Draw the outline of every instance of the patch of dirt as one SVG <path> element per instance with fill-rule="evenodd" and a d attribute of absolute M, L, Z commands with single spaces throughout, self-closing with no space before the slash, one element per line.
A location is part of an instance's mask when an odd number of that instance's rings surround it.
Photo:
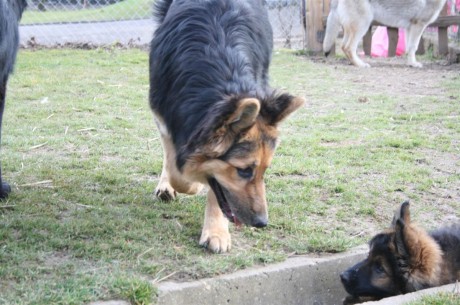
<path fill-rule="evenodd" d="M 390 58 L 371 58 L 367 57 L 363 60 L 370 64 L 372 68 L 358 68 L 349 64 L 348 60 L 344 58 L 332 58 L 317 57 L 308 59 L 318 64 L 324 65 L 326 69 L 332 69 L 331 75 L 339 81 L 357 83 L 357 88 L 340 88 L 338 93 L 336 88 L 324 93 L 324 97 L 314 96 L 308 103 L 313 112 L 323 114 L 325 108 L 332 109 L 334 105 L 327 103 L 327 96 L 331 94 L 343 94 L 347 96 L 347 100 L 356 97 L 356 105 L 348 105 L 344 103 L 344 107 L 357 107 L 361 104 L 373 103 L 369 96 L 381 93 L 387 96 L 396 97 L 398 104 L 394 111 L 408 114 L 420 112 L 422 106 L 424 113 L 429 113 L 431 107 L 436 108 L 426 101 L 431 99 L 437 103 L 457 102 L 460 110 L 460 64 L 448 64 L 444 61 L 425 62 L 419 59 L 424 65 L 422 69 L 407 67 L 405 58 L 400 57 Z M 385 223 L 391 221 L 392 215 L 391 207 L 396 202 L 406 200 L 409 193 L 418 197 L 417 202 L 413 202 L 414 221 L 419 222 L 424 228 L 432 228 L 438 226 L 460 221 L 460 186 L 458 178 L 460 174 L 460 148 L 459 141 L 454 139 L 450 142 L 451 151 L 447 151 L 423 148 L 415 149 L 416 153 L 424 156 L 418 161 L 421 170 L 426 170 L 434 181 L 432 186 L 423 191 L 417 190 L 415 186 L 405 185 L 405 190 L 396 190 L 387 198 L 382 198 L 382 203 L 376 203 L 376 211 L 378 222 Z M 363 179 L 363 186 L 375 189 L 386 178 L 376 173 L 371 173 Z M 441 123 L 428 126 L 423 130 L 432 137 L 442 136 L 445 130 Z M 459 92 L 448 91 L 442 84 L 447 81 L 452 82 L 458 82 Z M 353 145 L 353 141 L 329 144 L 324 142 L 323 146 L 330 147 Z M 459 111 L 455 111 L 448 119 L 460 120 Z M 379 230 L 374 223 L 369 223 L 370 230 Z M 456 129 L 448 131 L 452 134 Z M 443 181 L 440 185 L 435 181 Z M 362 223 L 356 226 L 363 227 Z"/>
<path fill-rule="evenodd" d="M 448 64 L 444 61 L 427 62 L 423 62 L 423 68 L 413 68 L 406 65 L 406 59 L 402 57 L 386 58 L 371 58 L 367 57 L 363 60 L 371 65 L 371 68 L 360 68 L 350 65 L 348 60 L 344 58 L 334 59 L 326 59 L 322 57 L 316 57 L 311 59 L 317 63 L 323 63 L 329 66 L 332 65 L 336 69 L 340 68 L 345 69 L 348 73 L 344 77 L 353 82 L 359 83 L 362 87 L 363 92 L 367 91 L 374 92 L 382 92 L 389 93 L 396 96 L 403 96 L 407 95 L 420 97 L 445 94 L 444 90 L 439 86 L 439 82 L 445 79 L 460 77 L 460 64 Z"/>

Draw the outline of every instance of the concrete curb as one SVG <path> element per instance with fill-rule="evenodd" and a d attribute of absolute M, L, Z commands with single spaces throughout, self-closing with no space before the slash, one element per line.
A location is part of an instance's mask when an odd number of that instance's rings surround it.
<path fill-rule="evenodd" d="M 341 304 L 346 294 L 339 279 L 339 273 L 363 258 L 367 253 L 367 245 L 345 253 L 323 257 L 298 257 L 290 258 L 284 262 L 261 268 L 253 268 L 236 272 L 237 273 L 186 283 L 165 282 L 158 284 L 159 294 L 156 305 L 255 305 L 259 304 L 290 305 L 304 304 L 325 305 Z"/>
<path fill-rule="evenodd" d="M 171 282 L 163 282 L 158 285 L 158 298 L 155 305 L 267 305 L 342 305 L 347 294 L 343 288 L 338 274 L 366 256 L 368 251 L 366 244 L 341 254 L 313 257 L 302 256 L 290 258 L 284 262 L 260 268 L 252 268 L 213 278 L 203 279 L 198 281 L 181 283 Z M 418 299 L 425 295 L 441 292 L 454 292 L 460 294 L 460 285 L 456 283 L 439 287 L 427 289 L 404 295 L 397 296 L 375 301 L 360 303 L 364 305 L 401 305 Z M 87 305 L 129 305 L 127 301 L 120 300 L 94 302 Z"/>
<path fill-rule="evenodd" d="M 438 287 L 430 288 L 411 293 L 406 294 L 393 297 L 386 298 L 379 301 L 373 301 L 362 303 L 360 305 L 400 305 L 405 304 L 409 302 L 417 300 L 426 295 L 435 294 L 441 292 L 453 292 L 459 294 L 460 299 L 460 286 L 457 282 L 453 284 L 451 284 Z"/>

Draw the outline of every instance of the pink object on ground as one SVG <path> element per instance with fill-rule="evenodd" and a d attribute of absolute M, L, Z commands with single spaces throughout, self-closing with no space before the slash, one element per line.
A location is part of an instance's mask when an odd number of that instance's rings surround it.
<path fill-rule="evenodd" d="M 387 32 L 387 28 L 383 26 L 378 26 L 375 31 L 372 37 L 371 56 L 376 57 L 388 57 L 388 41 L 389 41 Z M 396 49 L 396 55 L 399 56 L 403 55 L 405 52 L 405 33 L 404 29 L 399 29 L 398 32 L 399 36 L 398 43 Z"/>

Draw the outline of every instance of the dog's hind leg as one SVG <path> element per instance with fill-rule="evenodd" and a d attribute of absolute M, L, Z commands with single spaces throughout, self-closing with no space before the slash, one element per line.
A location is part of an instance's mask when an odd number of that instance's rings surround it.
<path fill-rule="evenodd" d="M 163 122 L 159 116 L 155 114 L 155 121 L 159 130 L 164 153 L 162 173 L 161 174 L 159 183 L 155 191 L 155 195 L 162 200 L 168 201 L 175 199 L 177 193 L 183 193 L 192 195 L 198 193 L 203 188 L 203 184 L 196 182 L 192 182 L 184 178 L 181 173 L 177 168 L 176 163 L 176 152 L 171 138 Z"/>
<path fill-rule="evenodd" d="M 1 143 L 1 138 L 2 122 L 5 104 L 6 97 L 6 93 L 7 77 L 5 77 L 5 78 L 1 80 L 0 87 L 0 141 Z M 8 183 L 4 182 L 2 178 L 1 165 L 0 167 L 0 199 L 2 199 L 6 198 L 11 191 L 11 188 Z"/>
<path fill-rule="evenodd" d="M 344 25 L 344 37 L 346 37 L 346 41 L 344 38 L 344 43 L 342 47 L 345 54 L 352 64 L 359 67 L 370 67 L 370 65 L 361 60 L 357 55 L 357 49 L 359 42 L 363 37 L 368 30 L 370 23 L 365 20 L 357 21 L 356 20 L 351 22 Z"/>
<path fill-rule="evenodd" d="M 204 224 L 202 232 L 199 243 L 201 246 L 205 247 L 211 251 L 218 253 L 228 252 L 231 248 L 231 237 L 228 226 L 229 222 L 225 217 L 222 212 L 221 208 L 219 206 L 216 196 L 212 190 L 208 190 L 208 194 L 206 207 Z"/>
<path fill-rule="evenodd" d="M 407 52 L 407 63 L 408 65 L 413 67 L 420 68 L 423 66 L 421 63 L 417 62 L 415 54 L 417 50 L 422 34 L 426 27 L 426 25 L 418 23 L 412 24 L 411 24 L 407 30 L 406 40 Z"/>

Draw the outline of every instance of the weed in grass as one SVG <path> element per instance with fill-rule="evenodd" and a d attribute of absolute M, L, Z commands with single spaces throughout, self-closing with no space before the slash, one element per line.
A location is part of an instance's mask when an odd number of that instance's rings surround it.
<path fill-rule="evenodd" d="M 112 289 L 113 293 L 125 299 L 130 300 L 131 304 L 138 305 L 147 305 L 152 303 L 157 295 L 156 289 L 147 281 L 136 278 L 119 278 L 114 281 Z"/>

